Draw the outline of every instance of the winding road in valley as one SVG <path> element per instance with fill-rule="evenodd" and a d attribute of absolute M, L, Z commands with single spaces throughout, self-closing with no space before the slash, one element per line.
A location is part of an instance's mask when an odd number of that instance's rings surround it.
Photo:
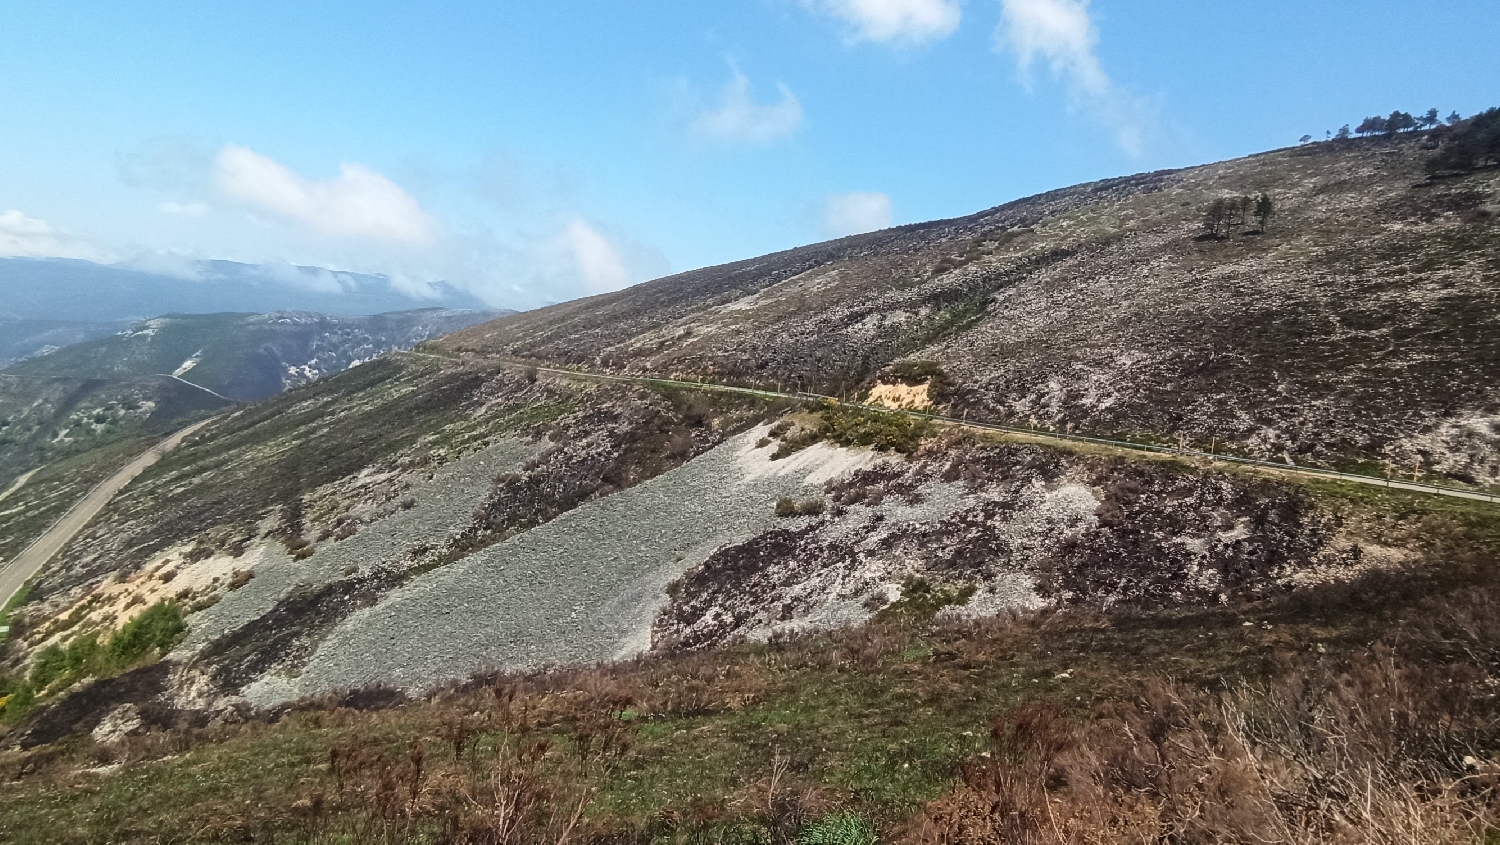
<path fill-rule="evenodd" d="M 104 508 L 115 495 L 145 470 L 191 435 L 212 421 L 211 418 L 189 426 L 173 434 L 97 485 L 61 517 L 42 535 L 0 570 L 0 607 L 4 607 L 16 593 L 94 517 Z"/>

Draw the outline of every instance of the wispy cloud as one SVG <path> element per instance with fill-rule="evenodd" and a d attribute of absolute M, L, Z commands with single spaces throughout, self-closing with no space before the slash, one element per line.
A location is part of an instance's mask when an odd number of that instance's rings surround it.
<path fill-rule="evenodd" d="M 733 77 L 722 91 L 718 105 L 699 114 L 691 125 L 692 134 L 698 138 L 720 143 L 762 145 L 790 136 L 802 125 L 803 109 L 795 95 L 784 85 L 779 85 L 780 99 L 774 102 L 758 103 L 753 99 L 751 81 L 735 68 Z"/>
<path fill-rule="evenodd" d="M 215 184 L 222 194 L 253 209 L 303 223 L 324 234 L 363 238 L 406 245 L 426 246 L 435 240 L 436 222 L 411 196 L 384 176 L 360 164 L 342 164 L 339 177 L 321 181 L 306 179 L 275 161 L 240 145 L 225 145 L 214 165 Z"/>
<path fill-rule="evenodd" d="M 823 222 L 825 234 L 830 237 L 840 237 L 880 230 L 890 227 L 893 219 L 893 202 L 887 194 L 875 192 L 855 192 L 829 197 L 825 205 Z"/>
<path fill-rule="evenodd" d="M 803 0 L 804 4 L 813 9 L 845 21 L 854 40 L 913 45 L 944 39 L 959 28 L 962 13 L 958 0 Z"/>
<path fill-rule="evenodd" d="M 1029 83 L 1032 67 L 1039 62 L 1045 63 L 1053 75 L 1067 85 L 1072 104 L 1089 113 L 1109 127 L 1118 145 L 1129 154 L 1139 156 L 1143 142 L 1144 126 L 1141 103 L 1113 82 L 1095 53 L 1100 37 L 1089 11 L 1089 0 L 1001 0 L 1002 18 L 995 37 L 998 48 L 1015 54 L 1019 69 Z"/>
<path fill-rule="evenodd" d="M 17 209 L 0 212 L 0 256 L 13 257 L 57 257 L 102 260 L 100 253 L 87 242 L 53 226 L 45 220 L 28 216 Z"/>
<path fill-rule="evenodd" d="M 566 235 L 569 246 L 581 272 L 586 287 L 591 294 L 603 293 L 621 289 L 631 284 L 631 278 L 621 257 L 606 238 L 586 222 L 576 218 L 568 224 Z"/>
<path fill-rule="evenodd" d="M 204 202 L 185 202 L 167 201 L 160 204 L 159 209 L 165 213 L 184 217 L 197 218 L 205 216 L 209 213 L 209 208 Z"/>

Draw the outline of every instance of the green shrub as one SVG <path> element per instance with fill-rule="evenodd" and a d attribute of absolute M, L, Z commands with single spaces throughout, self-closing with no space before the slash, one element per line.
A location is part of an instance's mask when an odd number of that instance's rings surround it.
<path fill-rule="evenodd" d="M 36 697 L 34 687 L 27 680 L 6 686 L 4 693 L 0 695 L 0 721 L 12 724 L 19 721 L 34 707 Z"/>
<path fill-rule="evenodd" d="M 953 585 L 936 585 L 918 576 L 912 576 L 905 579 L 901 585 L 902 597 L 881 611 L 876 617 L 883 621 L 908 621 L 917 622 L 929 620 L 945 607 L 966 604 L 977 590 L 973 584 Z"/>
<path fill-rule="evenodd" d="M 926 420 L 899 413 L 893 413 L 838 406 L 829 406 L 823 410 L 820 434 L 825 438 L 840 445 L 871 447 L 881 451 L 914 452 L 924 438 L 931 434 L 931 424 Z"/>
<path fill-rule="evenodd" d="M 33 690 L 39 692 L 54 687 L 64 688 L 87 676 L 98 674 L 105 669 L 104 654 L 99 642 L 98 634 L 92 633 L 76 637 L 64 648 L 57 645 L 51 645 L 41 650 L 33 660 L 29 683 Z"/>
<path fill-rule="evenodd" d="M 156 603 L 126 625 L 110 639 L 108 650 L 110 668 L 125 668 L 152 653 L 159 657 L 171 649 L 187 630 L 180 604 L 169 600 Z"/>
<path fill-rule="evenodd" d="M 840 813 L 822 817 L 803 828 L 796 840 L 798 845 L 876 845 L 878 837 L 868 822 L 855 813 Z"/>

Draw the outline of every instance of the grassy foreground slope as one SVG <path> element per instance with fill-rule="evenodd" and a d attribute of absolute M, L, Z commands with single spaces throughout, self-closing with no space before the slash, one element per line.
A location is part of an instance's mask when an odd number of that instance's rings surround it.
<path fill-rule="evenodd" d="M 108 743 L 77 741 L 0 756 L 0 836 L 16 842 L 375 842 L 656 843 L 889 842 L 1476 842 L 1493 834 L 1500 767 L 1494 683 L 1500 640 L 1494 621 L 1497 536 L 1491 516 L 1460 505 L 1381 495 L 1373 510 L 1414 529 L 1449 526 L 1432 550 L 1444 568 L 1354 579 L 1277 600 L 1205 610 L 1026 615 L 965 622 L 932 618 L 932 608 L 906 607 L 858 629 L 582 669 L 477 678 L 409 702 L 378 686 L 239 720 L 189 723 Z"/>
<path fill-rule="evenodd" d="M 1378 469 L 1384 460 L 1403 473 L 1435 473 L 1487 486 L 1500 482 L 1495 425 L 1500 422 L 1500 298 L 1500 188 L 1494 168 L 1429 179 L 1424 137 L 1312 144 L 1207 166 L 1108 180 L 1034 196 L 963 218 L 901 227 L 685 274 L 476 326 L 442 340 L 448 350 L 507 355 L 619 371 L 708 375 L 732 382 L 791 385 L 833 394 L 869 388 L 891 361 L 936 360 L 950 383 L 942 402 L 959 414 L 1093 432 L 1217 444 L 1259 457 Z M 1263 232 L 1256 220 L 1206 236 L 1203 211 L 1217 198 L 1270 195 L 1276 209 Z"/>

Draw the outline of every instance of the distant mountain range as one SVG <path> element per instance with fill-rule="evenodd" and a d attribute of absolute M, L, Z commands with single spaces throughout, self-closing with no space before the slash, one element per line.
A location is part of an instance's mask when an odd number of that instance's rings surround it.
<path fill-rule="evenodd" d="M 0 323 L 19 321 L 67 321 L 71 323 L 114 323 L 144 319 L 171 313 L 267 313 L 281 311 L 301 311 L 347 315 L 366 315 L 428 307 L 481 310 L 491 307 L 472 295 L 442 282 L 433 285 L 427 298 L 416 298 L 397 289 L 388 277 L 292 265 L 255 265 L 224 261 L 190 261 L 172 267 L 170 272 L 134 265 L 106 265 L 71 259 L 0 258 Z M 34 326 L 25 331 L 46 330 L 47 326 Z M 0 344 L 9 335 L 0 333 Z"/>

